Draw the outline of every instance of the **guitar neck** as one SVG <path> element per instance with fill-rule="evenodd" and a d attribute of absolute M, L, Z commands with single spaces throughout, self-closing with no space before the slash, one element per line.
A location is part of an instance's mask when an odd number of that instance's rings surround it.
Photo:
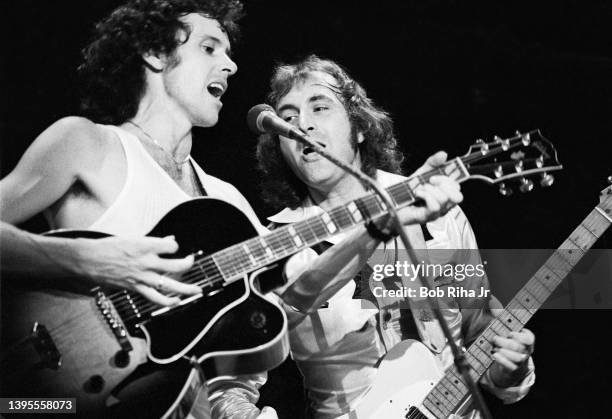
<path fill-rule="evenodd" d="M 220 251 L 198 261 L 201 266 L 214 267 L 208 275 L 210 277 L 220 274 L 226 283 L 240 278 L 244 275 L 327 240 L 332 236 L 346 231 L 369 220 L 379 218 L 387 213 L 387 208 L 376 194 L 370 193 L 360 198 L 311 218 L 277 229 L 266 235 L 253 238 Z M 431 176 L 438 175 L 448 176 L 460 182 L 469 177 L 460 158 L 456 158 L 438 169 L 419 176 L 415 176 L 386 188 L 397 208 L 406 206 L 415 202 L 414 189 L 427 182 Z"/>
<path fill-rule="evenodd" d="M 493 362 L 491 356 L 493 352 L 492 339 L 495 335 L 505 335 L 511 331 L 521 330 L 529 320 L 593 245 L 612 223 L 612 219 L 597 206 L 549 258 L 510 302 L 500 316 L 496 317 L 472 344 L 465 355 L 471 369 L 470 373 L 476 382 L 481 378 Z M 435 386 L 424 400 L 423 405 L 438 418 L 445 418 L 455 411 L 469 393 L 469 391 L 460 374 L 452 367 L 446 371 L 445 375 Z"/>

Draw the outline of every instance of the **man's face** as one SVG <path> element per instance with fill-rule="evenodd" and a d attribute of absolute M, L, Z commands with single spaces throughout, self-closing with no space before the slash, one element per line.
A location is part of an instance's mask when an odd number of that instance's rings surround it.
<path fill-rule="evenodd" d="M 193 125 L 205 127 L 216 125 L 218 119 L 218 115 L 222 105 L 220 98 L 227 89 L 229 76 L 233 75 L 237 70 L 237 66 L 229 57 L 230 42 L 228 38 L 217 21 L 197 14 L 191 13 L 180 19 L 192 29 L 187 42 L 179 45 L 163 71 L 164 86 L 166 93 L 170 99 L 188 118 Z M 179 33 L 179 39 L 184 40 L 187 34 Z M 171 64 L 174 60 L 179 64 Z"/>
<path fill-rule="evenodd" d="M 362 134 L 356 134 L 357 139 L 352 139 L 351 125 L 348 114 L 344 106 L 330 86 L 336 87 L 337 83 L 333 77 L 326 73 L 317 71 L 310 74 L 306 80 L 296 85 L 278 102 L 276 110 L 280 117 L 299 128 L 336 157 L 356 167 L 360 168 L 360 157 L 355 143 L 363 142 Z M 300 143 L 290 139 L 280 136 L 280 149 L 286 161 L 298 178 L 308 186 L 326 194 L 333 190 L 346 175 L 344 171 Z"/>

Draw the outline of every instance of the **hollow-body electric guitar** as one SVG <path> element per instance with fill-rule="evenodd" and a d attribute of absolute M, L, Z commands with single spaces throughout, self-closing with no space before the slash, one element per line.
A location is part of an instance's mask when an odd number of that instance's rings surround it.
<path fill-rule="evenodd" d="M 452 365 L 445 372 L 439 361 L 422 343 L 411 340 L 406 340 L 392 348 L 382 361 L 374 384 L 355 410 L 340 419 L 425 419 L 457 417 L 469 410 L 471 399 L 468 388 L 461 375 Z M 528 321 L 612 223 L 612 186 L 601 192 L 601 201 L 522 288 L 506 307 L 476 339 L 467 350 L 466 359 L 471 367 L 470 374 L 476 382 L 483 376 L 493 362 L 491 341 L 494 335 L 505 335 L 509 332 L 521 330 Z"/>
<path fill-rule="evenodd" d="M 288 353 L 287 323 L 284 310 L 263 294 L 282 284 L 278 262 L 299 251 L 319 243 L 336 234 L 386 214 L 386 207 L 373 193 L 319 215 L 260 236 L 244 214 L 229 204 L 211 198 L 199 198 L 181 204 L 169 212 L 148 235 L 159 237 L 175 235 L 180 250 L 172 257 L 195 256 L 195 264 L 179 280 L 201 286 L 202 294 L 184 299 L 175 307 L 158 307 L 134 292 L 99 288 L 83 292 L 45 279 L 29 281 L 2 281 L 2 343 L 0 397 L 76 397 L 80 413 L 99 412 L 116 400 L 147 399 L 150 405 L 154 389 L 163 388 L 163 396 L 154 397 L 159 409 L 155 416 L 181 417 L 193 407 L 204 376 L 209 379 L 219 376 L 261 372 L 280 364 Z M 476 142 L 464 156 L 450 160 L 438 169 L 410 178 L 386 189 L 399 208 L 416 202 L 413 191 L 434 175 L 446 175 L 460 182 L 474 177 L 499 186 L 504 196 L 510 191 L 504 182 L 518 178 L 522 192 L 534 188 L 530 176 L 540 174 L 542 186 L 549 186 L 553 179 L 549 172 L 562 169 L 552 145 L 536 130 L 505 139 L 497 138 L 490 142 Z M 54 234 L 65 237 L 102 238 L 106 234 L 83 231 L 67 231 Z"/>

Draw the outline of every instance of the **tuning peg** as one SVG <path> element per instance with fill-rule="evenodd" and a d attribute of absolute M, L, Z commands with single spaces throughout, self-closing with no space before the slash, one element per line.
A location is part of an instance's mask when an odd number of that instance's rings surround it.
<path fill-rule="evenodd" d="M 505 183 L 501 183 L 499 189 L 500 194 L 504 196 L 509 196 L 513 193 L 512 189 L 506 186 Z"/>
<path fill-rule="evenodd" d="M 552 185 L 554 181 L 554 177 L 551 175 L 544 172 L 542 175 L 540 182 L 540 186 L 543 187 L 548 187 Z"/>
<path fill-rule="evenodd" d="M 612 175 L 610 176 L 608 176 L 607 180 L 609 184 L 612 184 Z"/>
<path fill-rule="evenodd" d="M 500 178 L 503 174 L 503 169 L 502 165 L 498 165 L 498 167 L 494 170 L 494 174 L 496 178 Z"/>
<path fill-rule="evenodd" d="M 526 146 L 528 146 L 529 145 L 531 141 L 530 134 L 528 133 L 524 134 L 521 134 L 522 139 L 522 143 Z"/>
<path fill-rule="evenodd" d="M 517 173 L 519 173 L 523 171 L 523 162 L 524 161 L 520 160 L 514 166 Z"/>
<path fill-rule="evenodd" d="M 537 169 L 538 168 L 542 168 L 544 164 L 544 157 L 545 156 L 541 155 L 535 161 Z"/>
<path fill-rule="evenodd" d="M 519 187 L 520 191 L 524 193 L 528 192 L 532 190 L 534 186 L 533 182 L 530 180 L 525 178 L 521 178 L 521 184 Z"/>
<path fill-rule="evenodd" d="M 476 145 L 480 147 L 480 152 L 484 155 L 488 153 L 489 149 L 489 144 L 488 144 L 482 139 L 477 139 L 475 142 Z"/>

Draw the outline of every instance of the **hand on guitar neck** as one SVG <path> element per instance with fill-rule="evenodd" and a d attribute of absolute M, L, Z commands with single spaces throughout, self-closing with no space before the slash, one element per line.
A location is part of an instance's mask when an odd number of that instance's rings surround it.
<path fill-rule="evenodd" d="M 495 352 L 492 356 L 495 362 L 492 365 L 489 373 L 491 379 L 496 386 L 503 388 L 514 386 L 521 382 L 529 372 L 529 359 L 534 350 L 535 338 L 534 334 L 528 329 L 522 329 L 521 331 L 515 332 L 510 332 L 505 338 L 498 335 L 493 338 L 494 348 Z"/>
<path fill-rule="evenodd" d="M 418 186 L 414 191 L 414 195 L 417 200 L 417 204 L 404 207 L 398 210 L 398 215 L 403 225 L 422 224 L 436 219 L 445 214 L 456 205 L 463 201 L 463 196 L 460 190 L 459 184 L 452 179 L 446 176 L 433 176 L 428 179 L 428 182 Z M 447 152 L 439 151 L 429 157 L 423 165 L 413 173 L 410 177 L 415 177 L 421 174 L 441 168 L 447 163 Z M 381 230 L 384 231 L 393 230 L 389 220 L 387 216 Z M 420 206 L 418 200 L 422 203 Z"/>

